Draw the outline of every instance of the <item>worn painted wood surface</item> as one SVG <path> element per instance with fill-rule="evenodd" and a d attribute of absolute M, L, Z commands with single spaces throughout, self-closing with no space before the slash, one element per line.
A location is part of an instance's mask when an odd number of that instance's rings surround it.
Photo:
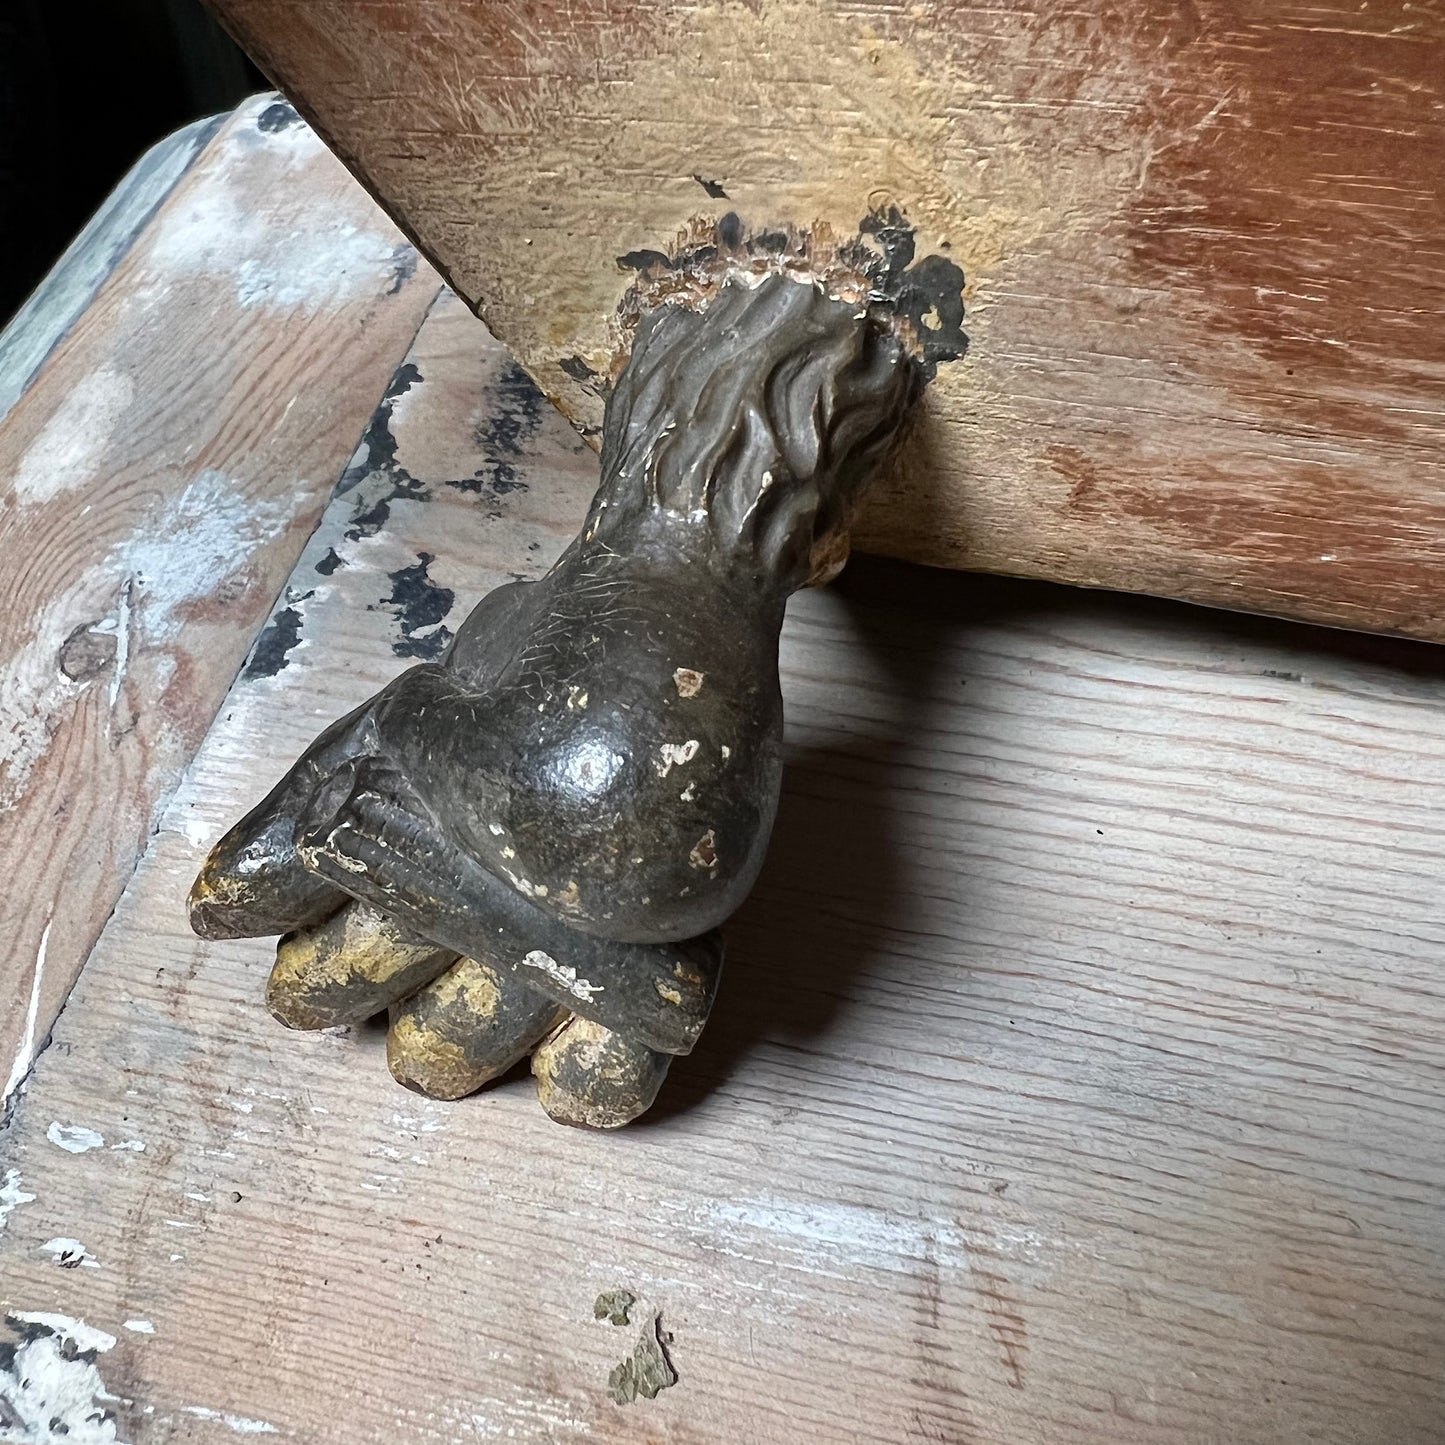
<path fill-rule="evenodd" d="M 948 0 L 905 6 L 874 0 L 710 0 L 677 7 L 634 0 L 377 0 L 211 0 L 212 5 L 570 415 L 595 428 L 602 403 L 586 368 L 606 371 L 610 320 L 632 276 L 627 256 L 671 249 L 685 224 L 735 211 L 756 228 L 820 222 L 851 236 L 869 208 L 898 205 L 917 228 L 920 252 L 944 247 L 969 275 L 970 357 L 942 374 L 915 442 L 860 524 L 861 546 L 915 560 L 1114 587 L 1445 640 L 1445 331 L 1445 6 L 1438 0 L 1150 0 L 1146 3 Z"/>
<path fill-rule="evenodd" d="M 141 230 L 226 119 L 222 116 L 213 116 L 196 121 L 158 142 L 135 164 L 0 333 L 0 423 L 59 341 L 84 312 Z"/>
<path fill-rule="evenodd" d="M 388 1080 L 379 1029 L 289 1035 L 264 1015 L 265 940 L 207 945 L 186 932 L 184 894 L 209 841 L 267 788 L 316 730 L 443 640 L 485 588 L 544 569 L 582 519 L 596 463 L 458 302 L 434 309 L 94 954 L 0 1146 L 0 1307 L 67 1384 L 108 1390 L 118 1440 L 223 1442 L 243 1433 L 312 1445 L 466 1440 L 985 1445 L 1435 1445 L 1445 1413 L 1445 1009 L 1438 896 L 1445 798 L 1445 661 L 1436 649 L 1049 588 L 857 561 L 837 588 L 795 597 L 783 644 L 791 769 L 765 878 L 734 926 L 720 1005 L 697 1053 L 677 1063 L 656 1117 L 615 1137 L 559 1130 L 535 1108 L 525 1076 L 456 1105 L 421 1101 Z M 651 1402 L 613 1405 L 606 1379 L 637 1333 L 592 1318 L 598 1293 L 627 1288 L 659 1308 L 680 1381 Z M 98 1352 L 65 1362 L 66 1336 Z"/>
<path fill-rule="evenodd" d="M 241 107 L 200 155 L 133 242 L 113 235 L 114 268 L 9 412 L 0 431 L 0 854 L 6 879 L 0 945 L 0 1092 L 9 1095 L 49 1027 L 318 516 L 369 414 L 440 282 L 291 109 L 272 95 Z M 34 326 L 53 313 L 42 296 Z"/>

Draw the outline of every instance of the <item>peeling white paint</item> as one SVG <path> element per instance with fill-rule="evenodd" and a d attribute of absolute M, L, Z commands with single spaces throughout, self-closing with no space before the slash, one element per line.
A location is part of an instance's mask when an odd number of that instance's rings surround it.
<path fill-rule="evenodd" d="M 219 1422 L 234 1432 L 240 1434 L 279 1434 L 278 1428 L 269 1422 L 240 1416 L 198 1405 L 184 1406 L 184 1412 L 201 1419 Z"/>
<path fill-rule="evenodd" d="M 112 1151 L 134 1152 L 138 1153 L 145 1152 L 146 1144 L 140 1139 L 131 1139 L 116 1143 L 110 1146 Z"/>
<path fill-rule="evenodd" d="M 16 1322 L 40 1326 L 58 1336 L 72 1341 L 76 1349 L 84 1351 L 106 1352 L 113 1348 L 117 1342 L 114 1336 L 100 1329 L 88 1325 L 82 1320 L 75 1319 L 59 1313 L 10 1311 L 7 1316 Z"/>
<path fill-rule="evenodd" d="M 769 1247 L 795 1256 L 798 1267 L 823 1274 L 866 1266 L 892 1272 L 911 1271 L 919 1260 L 928 1260 L 945 1269 L 968 1269 L 971 1264 L 971 1246 L 1036 1264 L 1045 1252 L 1045 1241 L 1032 1231 L 991 1227 L 973 1237 L 954 1219 L 914 1217 L 865 1207 L 829 1202 L 802 1202 L 771 1196 L 705 1203 L 695 1213 L 715 1249 L 752 1258 Z"/>
<path fill-rule="evenodd" d="M 133 535 L 112 552 L 109 562 L 118 574 L 134 576 L 137 595 L 132 598 L 137 623 L 155 640 L 168 640 L 182 625 L 178 613 L 186 603 L 214 595 L 217 581 L 237 571 L 254 552 L 284 529 L 290 520 L 290 504 L 280 496 L 260 498 L 248 495 L 245 487 L 217 468 L 202 469 L 180 495 L 169 500 L 137 527 Z"/>
<path fill-rule="evenodd" d="M 571 995 L 583 1001 L 588 1001 L 595 995 L 604 991 L 604 986 L 593 984 L 577 975 L 575 967 L 561 964 L 541 950 L 532 950 L 524 956 L 523 963 L 544 973 Z"/>
<path fill-rule="evenodd" d="M 0 1184 L 0 1234 L 5 1229 L 10 1213 L 20 1205 L 34 1201 L 35 1195 L 23 1190 L 21 1176 L 17 1169 L 8 1168 Z"/>
<path fill-rule="evenodd" d="M 78 1154 L 94 1149 L 104 1147 L 104 1138 L 99 1132 L 85 1126 L 61 1124 L 57 1121 L 52 1121 L 46 1130 L 46 1137 L 51 1143 L 67 1152 Z"/>
<path fill-rule="evenodd" d="M 115 621 L 116 649 L 108 692 L 109 709 L 114 712 L 128 671 L 131 627 L 131 601 L 135 579 L 127 577 L 120 587 L 118 611 Z"/>
<path fill-rule="evenodd" d="M 154 1323 L 149 1320 L 136 1318 L 123 1321 L 123 1328 L 131 1332 L 146 1335 L 153 1335 L 155 1331 Z"/>
<path fill-rule="evenodd" d="M 33 968 L 31 987 L 23 1035 L 0 1101 L 2 1105 L 27 1077 L 34 1060 L 34 1045 L 39 1003 L 52 920 L 48 919 L 41 936 Z"/>
<path fill-rule="evenodd" d="M 21 1326 L 28 1326 L 8 1363 L 0 1369 L 0 1397 L 14 1421 L 4 1428 L 3 1439 L 40 1445 L 111 1445 L 119 1439 L 109 1406 L 121 1398 L 107 1390 L 93 1356 L 115 1347 L 116 1337 L 63 1315 L 37 1312 L 10 1312 L 9 1319 Z"/>
<path fill-rule="evenodd" d="M 213 170 L 208 185 L 176 193 L 149 228 L 150 266 L 177 276 L 221 277 L 234 285 L 236 298 L 242 307 L 319 312 L 374 296 L 397 276 L 398 237 L 387 229 L 362 229 L 340 215 L 307 227 L 305 233 L 277 231 L 268 212 L 251 203 L 243 190 L 226 182 L 226 170 Z M 294 165 L 303 165 L 315 154 L 318 142 L 306 126 L 291 126 L 269 139 L 294 148 Z M 250 173 L 239 165 L 229 174 L 242 175 Z"/>
<path fill-rule="evenodd" d="M 107 459 L 110 440 L 122 424 L 135 398 L 135 385 L 127 374 L 104 366 L 79 378 L 27 448 L 10 480 L 8 492 L 23 504 L 41 503 L 97 480 L 97 468 Z"/>
<path fill-rule="evenodd" d="M 666 777 L 673 767 L 684 765 L 692 760 L 697 754 L 700 748 L 700 742 L 696 739 L 690 739 L 681 744 L 665 743 L 660 746 L 658 759 L 652 764 L 660 777 Z"/>
<path fill-rule="evenodd" d="M 56 1237 L 47 1241 L 39 1247 L 42 1252 L 49 1253 L 56 1264 L 69 1268 L 82 1267 L 99 1268 L 99 1260 L 87 1250 L 80 1240 L 69 1237 Z"/>

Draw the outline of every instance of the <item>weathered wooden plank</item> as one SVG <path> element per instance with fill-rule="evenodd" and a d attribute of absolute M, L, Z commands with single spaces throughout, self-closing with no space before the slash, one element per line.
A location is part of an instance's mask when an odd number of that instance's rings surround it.
<path fill-rule="evenodd" d="M 189 170 L 70 329 L 0 428 L 0 852 L 7 883 L 0 932 L 0 990 L 18 1002 L 0 1014 L 0 1092 L 10 1094 L 52 1021 L 323 506 L 368 415 L 439 285 L 435 276 L 286 104 L 268 96 L 240 108 Z"/>
<path fill-rule="evenodd" d="M 224 121 L 224 115 L 200 119 L 155 144 L 132 168 L 0 334 L 0 422 L 36 374 L 55 345 L 83 313 L 142 228 Z"/>
<path fill-rule="evenodd" d="M 216 10 L 571 417 L 595 428 L 602 403 L 585 367 L 606 370 L 614 311 L 633 277 L 620 257 L 672 250 L 683 227 L 734 210 L 755 228 L 821 222 L 847 237 L 871 208 L 898 206 L 917 229 L 920 252 L 944 247 L 968 274 L 970 356 L 940 375 L 918 437 L 858 527 L 859 545 L 914 560 L 1108 586 L 1443 640 L 1445 538 L 1445 242 L 1445 7 L 1436 0 L 1251 0 L 1229 5 L 953 1 L 904 6 L 872 0 L 709 0 L 680 7 L 629 0 L 378 0 L 210 0 Z"/>
<path fill-rule="evenodd" d="M 482 591 L 512 576 L 536 576 L 578 526 L 596 473 L 590 456 L 456 302 L 433 311 L 370 434 L 97 948 L 3 1142 L 0 1306 L 44 1348 L 82 1321 L 117 1340 L 94 1358 L 124 1441 L 224 1441 L 246 1433 L 302 1442 L 635 1441 L 1180 1445 L 1434 1445 L 1445 1406 L 1445 1009 L 1437 880 L 1445 805 L 1445 668 L 1438 650 L 1046 588 L 856 562 L 838 588 L 794 598 L 783 646 L 791 765 L 775 842 L 760 889 L 734 925 L 721 1001 L 699 1051 L 678 1063 L 655 1118 L 605 1139 L 549 1125 L 524 1078 L 457 1105 L 418 1100 L 389 1082 L 378 1030 L 289 1035 L 264 1016 L 265 941 L 202 944 L 186 932 L 183 895 L 210 839 L 263 792 L 315 730 L 440 642 Z M 652 1402 L 614 1406 L 606 1377 L 636 1335 L 593 1319 L 594 1296 L 623 1286 L 660 1307 L 680 1381 Z M 63 1268 L 72 1239 L 97 1261 Z"/>

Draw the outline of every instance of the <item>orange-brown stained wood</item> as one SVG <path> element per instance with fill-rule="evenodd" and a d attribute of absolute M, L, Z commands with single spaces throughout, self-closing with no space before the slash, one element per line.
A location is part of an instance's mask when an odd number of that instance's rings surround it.
<path fill-rule="evenodd" d="M 968 274 L 970 356 L 939 376 L 917 434 L 859 523 L 859 546 L 927 562 L 1027 574 L 1445 639 L 1445 327 L 1445 6 L 1438 0 L 1320 0 L 992 6 L 965 0 L 911 6 L 794 0 L 664 6 L 608 0 L 561 4 L 450 0 L 211 0 L 214 7 L 579 426 L 596 428 L 602 405 L 583 368 L 606 367 L 612 315 L 632 276 L 617 257 L 668 247 L 686 223 L 735 211 L 754 227 L 823 221 L 849 234 L 870 207 L 896 203 L 918 229 L 920 249 L 944 249 Z"/>

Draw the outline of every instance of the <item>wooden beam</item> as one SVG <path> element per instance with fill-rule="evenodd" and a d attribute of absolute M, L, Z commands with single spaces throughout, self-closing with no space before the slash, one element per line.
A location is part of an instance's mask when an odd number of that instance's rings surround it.
<path fill-rule="evenodd" d="M 625 256 L 670 250 L 684 227 L 735 211 L 752 227 L 821 223 L 850 236 L 870 209 L 899 206 L 924 250 L 943 250 L 967 272 L 971 352 L 932 388 L 923 425 L 857 529 L 861 546 L 924 562 L 1038 576 L 1445 639 L 1445 401 L 1445 167 L 1445 7 L 1437 0 L 1250 0 L 1228 7 L 1086 0 L 1065 10 L 1041 0 L 1003 7 L 965 0 L 906 7 L 866 0 L 706 0 L 678 7 L 630 0 L 378 0 L 211 0 L 218 13 L 575 423 L 595 430 L 602 406 L 588 371 L 607 368 L 614 311 L 633 277 Z"/>

